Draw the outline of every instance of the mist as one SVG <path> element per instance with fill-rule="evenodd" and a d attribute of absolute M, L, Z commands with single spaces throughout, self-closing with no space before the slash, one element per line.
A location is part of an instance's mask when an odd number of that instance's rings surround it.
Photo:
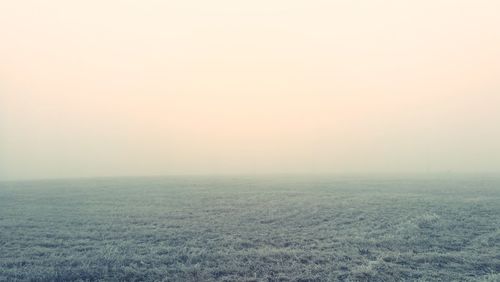
<path fill-rule="evenodd" d="M 500 173 L 500 30 L 500 1 L 316 1 L 281 1 L 4 1 L 0 6 L 0 180 L 14 179 L 189 174 L 336 173 Z"/>

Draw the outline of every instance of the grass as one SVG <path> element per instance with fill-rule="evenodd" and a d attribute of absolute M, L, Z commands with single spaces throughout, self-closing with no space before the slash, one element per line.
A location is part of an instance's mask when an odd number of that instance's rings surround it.
<path fill-rule="evenodd" d="M 379 177 L 282 177 L 194 177 L 138 178 L 0 182 L 0 281 L 262 281 L 436 281 L 500 281 L 500 179 L 492 177 L 383 178 Z"/>

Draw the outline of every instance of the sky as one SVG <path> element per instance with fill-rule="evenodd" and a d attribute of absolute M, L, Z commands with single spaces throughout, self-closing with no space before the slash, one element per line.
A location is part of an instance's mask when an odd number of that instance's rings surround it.
<path fill-rule="evenodd" d="M 328 1 L 260 0 L 246 1 L 224 0 L 203 1 L 185 0 L 88 0 L 84 1 L 52 0 L 0 1 L 0 179 L 22 179 L 113 176 L 200 174 L 321 173 L 328 174 L 359 173 L 500 173 L 500 0 L 369 0 L 332 0 Z"/>

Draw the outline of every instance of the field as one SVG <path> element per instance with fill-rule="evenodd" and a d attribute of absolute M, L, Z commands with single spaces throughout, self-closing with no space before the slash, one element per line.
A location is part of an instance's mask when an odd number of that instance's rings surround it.
<path fill-rule="evenodd" d="M 0 281 L 300 281 L 452 281 L 500 281 L 500 178 L 490 176 L 376 177 L 319 177 L 279 176 L 134 178 L 117 178 L 0 182 Z"/>

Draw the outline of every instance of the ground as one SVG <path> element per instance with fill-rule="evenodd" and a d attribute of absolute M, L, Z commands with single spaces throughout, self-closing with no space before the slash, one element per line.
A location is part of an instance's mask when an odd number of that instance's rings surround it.
<path fill-rule="evenodd" d="M 0 281 L 291 281 L 452 281 L 500 281 L 500 178 L 489 176 L 397 176 L 392 177 L 360 176 L 283 176 L 278 176 L 117 178 L 0 182 Z"/>

